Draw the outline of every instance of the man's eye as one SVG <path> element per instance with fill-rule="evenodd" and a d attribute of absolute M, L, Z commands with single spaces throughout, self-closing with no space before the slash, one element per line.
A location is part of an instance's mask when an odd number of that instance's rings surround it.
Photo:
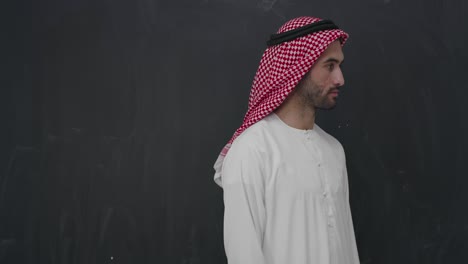
<path fill-rule="evenodd" d="M 327 68 L 331 71 L 334 69 L 334 64 L 329 64 Z"/>

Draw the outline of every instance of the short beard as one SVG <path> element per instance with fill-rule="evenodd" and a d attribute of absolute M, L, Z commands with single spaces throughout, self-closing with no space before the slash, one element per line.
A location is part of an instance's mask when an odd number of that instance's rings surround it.
<path fill-rule="evenodd" d="M 312 81 L 307 81 L 303 79 L 297 86 L 294 92 L 299 96 L 301 102 L 304 106 L 312 108 L 312 109 L 331 110 L 336 107 L 336 103 L 331 103 L 328 98 L 328 93 L 322 96 L 324 89 L 320 87 Z M 335 102 L 337 99 L 335 97 Z"/>

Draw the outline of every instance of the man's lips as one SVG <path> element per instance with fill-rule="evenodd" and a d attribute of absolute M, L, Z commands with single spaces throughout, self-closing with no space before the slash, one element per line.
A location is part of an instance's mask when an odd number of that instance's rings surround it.
<path fill-rule="evenodd" d="M 336 96 L 340 95 L 339 94 L 339 90 L 333 90 L 328 93 Z"/>

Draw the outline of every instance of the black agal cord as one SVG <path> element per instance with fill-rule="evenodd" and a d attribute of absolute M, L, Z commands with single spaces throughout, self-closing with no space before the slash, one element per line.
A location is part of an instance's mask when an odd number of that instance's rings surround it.
<path fill-rule="evenodd" d="M 317 22 L 306 25 L 302 27 L 287 31 L 282 33 L 276 34 L 271 35 L 269 40 L 267 42 L 268 47 L 292 40 L 302 36 L 321 31 L 326 30 L 338 29 L 340 28 L 330 20 L 322 20 Z"/>

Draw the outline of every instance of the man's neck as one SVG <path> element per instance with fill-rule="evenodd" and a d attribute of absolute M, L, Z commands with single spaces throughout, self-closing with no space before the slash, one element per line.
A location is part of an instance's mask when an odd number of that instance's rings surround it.
<path fill-rule="evenodd" d="M 275 112 L 280 119 L 285 123 L 290 126 L 299 129 L 313 129 L 314 127 L 316 113 L 315 108 L 294 102 L 293 100 L 289 101 L 287 99 Z"/>

